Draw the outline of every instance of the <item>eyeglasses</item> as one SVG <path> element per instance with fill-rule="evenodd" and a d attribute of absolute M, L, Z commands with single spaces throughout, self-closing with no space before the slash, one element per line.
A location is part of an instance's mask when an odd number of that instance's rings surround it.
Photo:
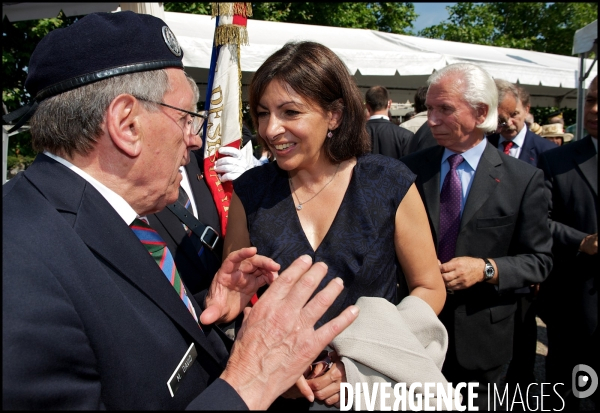
<path fill-rule="evenodd" d="M 498 120 L 498 129 L 503 129 L 508 127 L 508 123 L 506 121 L 499 119 Z"/>
<path fill-rule="evenodd" d="M 188 120 L 186 124 L 190 126 L 192 135 L 198 135 L 203 127 L 204 120 L 208 118 L 206 111 L 203 111 L 198 113 L 189 111 L 166 104 L 161 102 L 157 102 L 149 100 L 142 98 L 136 97 L 136 99 L 147 102 L 159 105 L 173 109 L 187 114 L 191 116 L 191 120 Z"/>

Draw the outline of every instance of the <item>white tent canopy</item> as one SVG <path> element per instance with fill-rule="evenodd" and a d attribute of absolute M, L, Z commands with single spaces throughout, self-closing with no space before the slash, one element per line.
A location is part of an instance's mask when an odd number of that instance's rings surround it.
<path fill-rule="evenodd" d="M 468 44 L 387 33 L 364 29 L 356 29 L 274 22 L 248 19 L 249 45 L 241 47 L 242 84 L 247 87 L 254 71 L 275 51 L 289 41 L 308 40 L 319 42 L 329 47 L 345 62 L 363 93 L 371 86 L 377 84 L 385 86 L 390 90 L 394 102 L 412 101 L 416 89 L 425 84 L 427 78 L 433 71 L 452 63 L 467 62 L 481 65 L 494 77 L 521 84 L 531 93 L 532 106 L 543 106 L 576 107 L 579 59 L 573 57 L 515 49 Z M 164 18 L 175 34 L 184 51 L 184 64 L 189 72 L 196 80 L 204 97 L 208 74 L 215 24 L 211 16 L 166 12 Z M 248 96 L 244 86 L 244 100 Z"/>

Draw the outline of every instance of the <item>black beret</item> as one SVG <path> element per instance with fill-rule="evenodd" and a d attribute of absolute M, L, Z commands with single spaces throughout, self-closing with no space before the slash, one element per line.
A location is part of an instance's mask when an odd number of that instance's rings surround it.
<path fill-rule="evenodd" d="M 110 77 L 130 73 L 172 67 L 182 67 L 183 52 L 175 37 L 164 21 L 152 15 L 124 11 L 115 13 L 96 13 L 87 15 L 75 23 L 65 28 L 53 30 L 38 43 L 31 57 L 25 86 L 30 95 L 38 102 L 63 92 Z"/>

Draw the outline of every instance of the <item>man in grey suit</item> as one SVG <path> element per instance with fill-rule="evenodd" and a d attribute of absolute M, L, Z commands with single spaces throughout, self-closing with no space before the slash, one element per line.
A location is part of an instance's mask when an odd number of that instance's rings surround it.
<path fill-rule="evenodd" d="M 543 185 L 543 171 L 503 154 L 487 142 L 484 134 L 497 128 L 497 89 L 491 76 L 478 66 L 470 64 L 452 64 L 431 75 L 427 94 L 428 124 L 438 145 L 417 152 L 401 159 L 417 176 L 416 184 L 426 207 L 440 262 L 440 268 L 449 294 L 440 318 L 448 330 L 449 348 L 442 372 L 450 382 L 478 382 L 476 402 L 480 409 L 488 409 L 488 385 L 499 384 L 504 365 L 512 358 L 512 342 L 516 300 L 513 290 L 545 279 L 551 268 L 551 238 L 547 222 L 548 202 L 539 188 Z"/>
<path fill-rule="evenodd" d="M 558 147 L 554 143 L 529 130 L 525 120 L 530 108 L 530 97 L 528 92 L 521 87 L 502 79 L 494 79 L 498 90 L 499 107 L 498 105 L 499 121 L 503 123 L 499 128 L 499 133 L 488 136 L 489 142 L 494 146 L 508 155 L 537 167 L 539 157 L 543 152 Z M 513 358 L 507 372 L 507 383 L 520 384 L 521 388 L 537 381 L 534 375 L 537 339 L 536 306 L 535 299 L 539 285 L 525 286 L 515 291 L 518 296 L 518 308 L 515 317 L 515 327 L 513 351 Z"/>
<path fill-rule="evenodd" d="M 567 384 L 557 388 L 566 402 L 567 410 L 577 409 L 578 402 L 571 390 L 571 375 L 575 366 L 584 363 L 600 373 L 598 350 L 600 346 L 598 327 L 598 277 L 599 270 L 598 251 L 598 112 L 597 103 L 598 81 L 596 76 L 588 89 L 584 109 L 584 125 L 589 134 L 585 138 L 543 153 L 540 159 L 540 166 L 545 174 L 547 190 L 551 199 L 550 226 L 553 238 L 554 267 L 549 277 L 541 286 L 539 298 L 539 314 L 547 325 L 548 339 L 548 354 L 546 365 L 547 382 Z M 596 409 L 600 408 L 597 389 L 595 396 Z M 561 400 L 557 400 L 556 409 L 561 408 Z"/>
<path fill-rule="evenodd" d="M 501 79 L 494 79 L 498 89 L 499 99 L 498 112 L 500 125 L 498 129 L 500 133 L 495 133 L 487 137 L 489 142 L 503 152 L 515 158 L 519 159 L 532 165 L 537 166 L 539 155 L 543 152 L 557 147 L 557 145 L 529 130 L 526 125 L 525 118 L 529 112 L 530 106 L 530 102 L 529 94 L 524 89 L 505 80 Z"/>

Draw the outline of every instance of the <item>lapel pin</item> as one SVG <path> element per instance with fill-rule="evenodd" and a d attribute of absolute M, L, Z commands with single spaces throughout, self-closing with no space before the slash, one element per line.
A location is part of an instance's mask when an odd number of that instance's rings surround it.
<path fill-rule="evenodd" d="M 200 182 L 203 178 L 203 175 L 201 174 L 197 174 L 197 178 Z"/>
<path fill-rule="evenodd" d="M 494 178 L 494 180 L 498 183 L 500 183 L 500 180 L 498 178 Z"/>

